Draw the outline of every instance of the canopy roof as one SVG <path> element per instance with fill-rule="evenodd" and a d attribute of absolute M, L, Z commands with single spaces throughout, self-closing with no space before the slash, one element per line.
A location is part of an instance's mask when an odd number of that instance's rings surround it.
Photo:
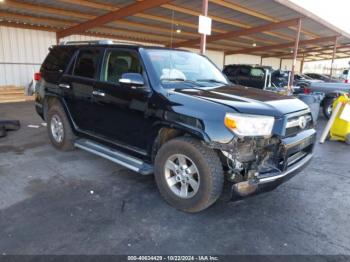
<path fill-rule="evenodd" d="M 198 48 L 200 41 L 200 36 L 197 31 L 198 19 L 202 9 L 202 0 L 140 0 L 136 1 L 132 0 L 5 0 L 0 6 L 0 25 L 38 29 L 57 32 L 59 38 L 74 34 L 89 35 L 150 43 L 176 47 L 189 47 Z M 300 38 L 298 57 L 308 61 L 331 59 L 336 39 L 338 48 L 336 58 L 350 57 L 350 35 L 313 14 L 287 0 L 209 0 L 209 15 L 213 20 L 212 36 L 208 37 L 207 49 L 223 51 L 228 55 L 241 53 L 258 55 L 264 57 L 271 57 L 292 58 L 299 18 L 302 26 Z"/>

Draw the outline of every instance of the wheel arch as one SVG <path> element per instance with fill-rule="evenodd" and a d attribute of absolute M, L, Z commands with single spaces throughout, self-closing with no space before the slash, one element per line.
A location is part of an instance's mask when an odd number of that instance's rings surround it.
<path fill-rule="evenodd" d="M 47 121 L 47 114 L 49 110 L 49 108 L 55 104 L 59 104 L 62 107 L 66 114 L 69 122 L 74 132 L 76 131 L 77 127 L 72 118 L 69 110 L 67 105 L 64 100 L 59 96 L 52 94 L 45 96 L 43 104 L 44 110 L 44 114 L 43 112 L 44 118 L 44 120 Z"/>
<path fill-rule="evenodd" d="M 193 129 L 188 127 L 168 123 L 158 126 L 157 131 L 153 139 L 152 138 L 152 143 L 149 149 L 151 157 L 152 162 L 153 162 L 158 151 L 161 147 L 164 144 L 172 139 L 183 136 L 187 136 L 192 137 L 201 141 L 208 142 L 210 142 L 209 136 L 202 130 Z"/>

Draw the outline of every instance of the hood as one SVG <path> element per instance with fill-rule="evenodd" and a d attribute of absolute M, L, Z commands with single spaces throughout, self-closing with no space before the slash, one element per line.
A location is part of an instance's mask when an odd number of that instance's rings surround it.
<path fill-rule="evenodd" d="M 281 117 L 286 114 L 308 109 L 307 105 L 298 99 L 292 97 L 280 95 L 276 93 L 258 89 L 234 85 L 232 86 L 226 86 L 210 89 L 174 89 L 175 92 L 184 94 L 218 103 L 229 107 L 240 113 L 246 114 L 265 115 L 277 117 Z"/>

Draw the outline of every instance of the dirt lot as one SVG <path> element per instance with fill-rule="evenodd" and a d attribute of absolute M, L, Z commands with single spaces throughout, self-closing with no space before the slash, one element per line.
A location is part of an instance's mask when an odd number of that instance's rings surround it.
<path fill-rule="evenodd" d="M 42 120 L 34 113 L 34 103 L 0 104 L 0 119 L 20 119 L 23 127 L 17 132 L 9 133 L 7 137 L 0 139 L 0 254 L 218 254 L 350 254 L 350 147 L 338 142 L 329 142 L 324 145 L 317 145 L 315 158 L 306 170 L 273 192 L 232 203 L 227 201 L 228 193 L 224 194 L 217 204 L 202 213 L 191 215 L 180 212 L 167 205 L 160 197 L 152 176 L 143 177 L 110 162 L 80 150 L 67 153 L 56 151 L 49 143 L 45 127 L 29 128 L 28 124 L 41 124 Z M 323 120 L 319 126 L 324 126 Z"/>

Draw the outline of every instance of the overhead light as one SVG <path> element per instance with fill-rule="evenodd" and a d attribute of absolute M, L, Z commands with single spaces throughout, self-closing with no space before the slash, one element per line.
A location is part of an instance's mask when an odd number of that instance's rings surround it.
<path fill-rule="evenodd" d="M 252 46 L 255 47 L 258 45 L 255 43 L 253 43 Z"/>
<path fill-rule="evenodd" d="M 6 1 L 4 0 L 0 0 L 0 3 L 4 3 Z"/>
<path fill-rule="evenodd" d="M 290 53 L 294 53 L 294 52 L 291 48 Z"/>
<path fill-rule="evenodd" d="M 176 29 L 176 33 L 180 34 L 182 31 L 181 29 Z"/>

